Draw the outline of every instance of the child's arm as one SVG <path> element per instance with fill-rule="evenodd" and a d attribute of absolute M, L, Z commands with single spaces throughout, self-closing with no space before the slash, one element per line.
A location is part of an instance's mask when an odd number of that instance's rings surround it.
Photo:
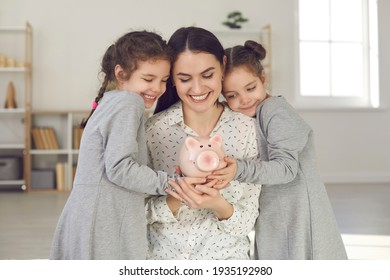
<path fill-rule="evenodd" d="M 136 160 L 143 157 L 142 153 L 146 153 L 146 150 L 138 150 L 139 145 L 138 141 L 144 141 L 145 136 L 141 134 L 143 130 L 144 105 L 142 100 L 137 96 L 128 94 L 130 99 L 115 105 L 117 110 L 108 111 L 100 126 L 100 132 L 103 137 L 103 143 L 105 150 L 101 157 L 105 164 L 105 169 L 108 179 L 116 185 L 135 192 L 150 194 L 159 194 L 166 195 L 165 189 L 167 186 L 168 175 L 164 172 L 158 171 L 154 171 L 145 164 L 141 164 Z"/>
<path fill-rule="evenodd" d="M 306 157 L 314 158 L 314 149 L 311 142 L 312 134 L 312 130 L 290 105 L 280 98 L 276 98 L 271 101 L 267 102 L 267 106 L 264 106 L 258 118 L 259 134 L 263 136 L 259 141 L 261 148 L 260 153 L 265 152 L 267 156 L 261 156 L 268 160 L 260 160 L 260 158 L 252 159 L 237 159 L 237 173 L 235 179 L 242 182 L 247 182 L 265 184 L 283 184 L 288 183 L 295 179 L 300 167 L 301 161 L 301 157 Z M 316 164 L 312 161 L 314 171 Z"/>
<path fill-rule="evenodd" d="M 227 167 L 213 171 L 212 175 L 207 176 L 207 179 L 214 180 L 214 179 L 218 180 L 217 184 L 213 186 L 213 188 L 220 189 L 222 189 L 229 186 L 231 181 L 236 177 L 237 169 L 237 163 L 235 158 L 226 156 L 224 159 L 227 163 Z"/>

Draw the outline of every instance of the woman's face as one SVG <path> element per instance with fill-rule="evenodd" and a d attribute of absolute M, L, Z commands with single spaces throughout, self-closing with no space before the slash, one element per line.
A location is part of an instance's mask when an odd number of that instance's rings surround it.
<path fill-rule="evenodd" d="M 176 87 L 179 98 L 182 99 L 183 109 L 188 110 L 192 110 L 199 113 L 204 112 L 212 108 L 222 91 L 222 83 L 223 67 L 213 55 L 208 53 L 194 53 L 190 51 L 185 51 L 179 55 L 173 67 L 173 80 Z"/>
<path fill-rule="evenodd" d="M 229 74 L 225 76 L 223 84 L 223 94 L 227 102 L 229 107 L 234 111 L 240 112 L 248 116 L 252 117 L 256 115 L 256 108 L 267 96 L 263 83 L 259 76 L 256 75 L 246 67 L 237 67 L 232 70 Z M 263 75 L 263 81 L 265 78 Z"/>

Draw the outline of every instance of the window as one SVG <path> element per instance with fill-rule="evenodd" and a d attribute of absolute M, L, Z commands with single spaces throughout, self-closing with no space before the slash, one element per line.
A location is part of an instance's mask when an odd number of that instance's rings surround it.
<path fill-rule="evenodd" d="M 314 106 L 347 107 L 379 107 L 378 70 L 377 31 L 376 0 L 299 0 L 299 87 L 298 104 Z"/>

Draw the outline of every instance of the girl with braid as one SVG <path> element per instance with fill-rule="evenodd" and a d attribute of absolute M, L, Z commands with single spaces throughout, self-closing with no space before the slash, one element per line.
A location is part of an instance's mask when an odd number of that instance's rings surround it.
<path fill-rule="evenodd" d="M 167 80 L 170 72 L 171 56 L 165 41 L 157 34 L 145 31 L 134 31 L 124 35 L 108 48 L 101 63 L 104 80 L 97 96 L 94 101 L 90 115 L 81 125 L 84 129 L 80 147 L 77 170 L 72 191 L 59 220 L 51 249 L 50 259 L 145 259 L 147 250 L 146 218 L 144 208 L 144 201 L 147 194 L 164 195 L 168 178 L 166 173 L 159 171 L 155 172 L 147 166 L 147 153 L 144 124 L 145 119 L 144 110 L 153 106 L 154 102 L 165 92 Z"/>
<path fill-rule="evenodd" d="M 316 168 L 315 150 L 312 129 L 287 102 L 283 96 L 272 96 L 267 93 L 264 86 L 266 77 L 261 62 L 267 53 L 261 44 L 249 40 L 243 45 L 239 45 L 225 50 L 227 61 L 223 86 L 223 94 L 229 107 L 234 111 L 240 112 L 255 119 L 257 123 L 258 150 L 260 155 L 259 159 L 238 159 L 228 158 L 224 159 L 229 163 L 227 168 L 216 171 L 210 178 L 229 181 L 234 179 L 243 182 L 263 184 L 259 201 L 259 214 L 255 227 L 255 259 L 292 259 L 296 260 L 311 259 L 346 259 L 347 255 L 325 187 Z"/>

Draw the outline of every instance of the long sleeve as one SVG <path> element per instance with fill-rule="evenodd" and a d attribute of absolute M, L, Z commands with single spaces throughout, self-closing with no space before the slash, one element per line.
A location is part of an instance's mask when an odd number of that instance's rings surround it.
<path fill-rule="evenodd" d="M 167 174 L 163 172 L 150 169 L 146 164 L 146 151 L 144 123 L 144 106 L 142 101 L 138 96 L 132 95 L 130 100 L 114 104 L 116 110 L 107 110 L 105 114 L 110 114 L 106 121 L 101 124 L 101 132 L 103 136 L 103 144 L 106 151 L 104 157 L 105 167 L 108 179 L 117 185 L 128 189 L 132 191 L 150 194 L 166 194 L 164 189 L 167 185 Z M 140 163 L 135 159 L 144 158 L 144 162 Z"/>
<path fill-rule="evenodd" d="M 146 206 L 146 212 L 147 222 L 148 224 L 159 223 L 172 223 L 177 222 L 177 220 L 172 213 L 168 206 L 166 202 L 166 196 L 153 196 L 148 199 L 145 208 Z"/>
<path fill-rule="evenodd" d="M 271 102 L 264 104 L 258 111 L 257 117 L 260 152 L 266 153 L 266 155 L 262 155 L 262 159 L 241 159 L 237 160 L 238 169 L 235 179 L 240 181 L 265 184 L 281 184 L 291 182 L 296 177 L 299 167 L 299 157 L 300 153 L 304 148 L 312 131 L 311 129 L 295 111 L 295 110 L 282 99 L 278 98 L 274 98 Z"/>
<path fill-rule="evenodd" d="M 240 199 L 234 203 L 232 203 L 234 210 L 233 215 L 228 219 L 217 222 L 218 227 L 226 233 L 234 236 L 243 237 L 247 236 L 253 228 L 256 219 L 259 213 L 258 206 L 258 198 L 260 193 L 261 187 L 257 185 L 244 183 L 232 182 L 230 187 L 234 193 L 232 197 L 240 197 Z"/>

